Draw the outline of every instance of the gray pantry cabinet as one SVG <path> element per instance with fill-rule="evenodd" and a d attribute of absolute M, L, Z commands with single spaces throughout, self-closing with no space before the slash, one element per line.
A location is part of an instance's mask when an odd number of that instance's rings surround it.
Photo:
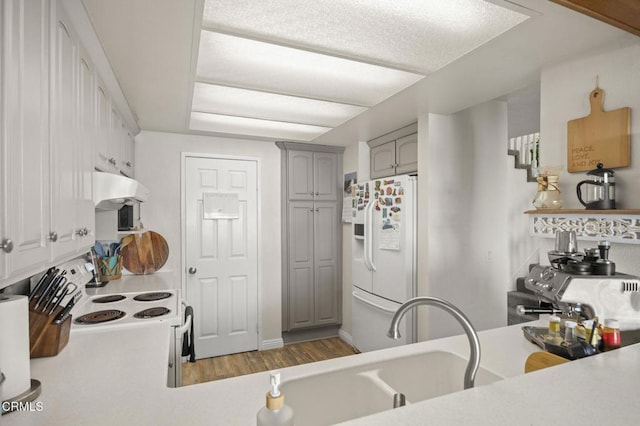
<path fill-rule="evenodd" d="M 370 175 L 372 179 L 411 173 L 417 172 L 417 124 L 412 124 L 385 135 L 379 137 L 367 142 L 370 148 Z"/>
<path fill-rule="evenodd" d="M 343 148 L 296 143 L 278 142 L 277 146 L 282 150 L 282 174 L 283 214 L 283 273 L 283 332 L 321 326 L 336 325 L 341 322 L 341 182 Z"/>

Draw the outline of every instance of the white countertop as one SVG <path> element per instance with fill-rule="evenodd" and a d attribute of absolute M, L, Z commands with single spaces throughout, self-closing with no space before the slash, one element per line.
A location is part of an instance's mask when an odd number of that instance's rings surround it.
<path fill-rule="evenodd" d="M 55 357 L 31 360 L 32 378 L 42 381 L 41 411 L 24 411 L 11 413 L 2 417 L 3 426 L 26 425 L 109 425 L 113 424 L 134 425 L 249 425 L 254 424 L 257 411 L 263 406 L 269 380 L 268 372 L 173 389 L 166 387 L 167 356 L 169 347 L 169 326 L 161 323 L 118 330 L 73 334 L 66 348 Z M 545 425 L 574 418 L 585 424 L 637 424 L 639 417 L 635 395 L 640 379 L 640 344 L 524 375 L 523 368 L 527 355 L 540 349 L 524 339 L 520 325 L 479 332 L 482 351 L 481 366 L 508 379 L 348 422 L 355 425 L 377 425 L 404 424 Z M 435 350 L 446 350 L 467 358 L 469 349 L 465 335 L 442 339 L 293 367 L 280 370 L 284 382 L 309 375 Z"/>

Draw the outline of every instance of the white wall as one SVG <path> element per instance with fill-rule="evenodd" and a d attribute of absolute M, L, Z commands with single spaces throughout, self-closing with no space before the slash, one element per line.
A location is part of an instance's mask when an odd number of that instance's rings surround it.
<path fill-rule="evenodd" d="M 596 76 L 599 76 L 599 87 L 605 91 L 604 110 L 608 111 L 623 107 L 631 107 L 631 167 L 616 170 L 616 204 L 618 208 L 640 208 L 640 188 L 637 184 L 640 178 L 640 148 L 638 144 L 640 140 L 640 37 L 629 37 L 583 56 L 545 67 L 541 73 L 541 165 L 564 165 L 564 171 L 559 179 L 565 208 L 582 208 L 575 194 L 576 184 L 585 177 L 585 172 L 567 174 L 566 132 L 567 121 L 588 115 L 590 111 L 589 94 L 595 87 Z M 627 244 L 613 244 L 609 255 L 616 264 L 618 271 L 640 275 L 640 246 Z M 540 259 L 546 259 L 546 252 L 553 249 L 553 240 L 540 238 Z M 579 242 L 579 249 L 595 246 L 593 242 Z"/>
<path fill-rule="evenodd" d="M 351 311 L 352 275 L 351 247 L 352 239 L 352 224 L 343 222 L 342 227 L 342 288 L 342 324 L 341 328 L 342 332 L 347 334 L 344 338 L 350 338 L 352 332 L 351 323 L 352 325 Z M 343 173 L 358 171 L 359 153 L 358 144 L 351 144 L 345 148 L 343 155 Z M 358 181 L 362 181 L 361 176 L 359 171 L 358 176 Z"/>
<path fill-rule="evenodd" d="M 281 338 L 281 219 L 280 196 L 280 150 L 272 143 L 267 142 L 144 131 L 137 135 L 135 144 L 136 164 L 136 178 L 150 189 L 150 200 L 141 205 L 141 215 L 145 228 L 158 232 L 166 238 L 170 251 L 169 259 L 163 269 L 177 271 L 181 270 L 181 158 L 181 152 L 253 157 L 258 159 L 260 172 L 258 178 L 261 200 L 260 234 L 258 237 L 261 260 L 261 268 L 259 272 L 259 283 L 261 287 L 262 331 L 261 337 L 263 341 Z"/>
<path fill-rule="evenodd" d="M 491 101 L 451 115 L 425 114 L 419 118 L 419 247 L 419 295 L 427 295 L 446 299 L 462 309 L 478 330 L 501 326 L 506 323 L 506 292 L 510 287 L 509 277 L 508 212 L 509 203 L 506 182 L 510 158 L 506 154 L 507 128 L 507 107 L 505 102 Z M 433 308 L 426 308 L 428 312 L 419 316 L 419 339 L 435 338 L 461 333 L 461 328 L 451 317 Z"/>

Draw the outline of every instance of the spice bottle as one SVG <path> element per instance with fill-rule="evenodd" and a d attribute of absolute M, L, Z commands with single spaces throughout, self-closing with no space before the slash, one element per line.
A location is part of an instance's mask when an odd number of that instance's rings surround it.
<path fill-rule="evenodd" d="M 554 337 L 556 337 L 560 335 L 560 325 L 561 321 L 560 317 L 559 317 L 555 315 L 551 315 L 550 317 L 549 315 L 549 334 Z"/>
<path fill-rule="evenodd" d="M 619 322 L 614 319 L 604 319 L 604 326 L 602 334 L 602 339 L 603 343 L 604 351 L 608 351 L 610 350 L 619 348 L 621 345 L 621 339 Z"/>
<path fill-rule="evenodd" d="M 577 323 L 574 321 L 565 321 L 565 329 L 564 342 L 567 344 L 572 344 L 577 342 L 576 331 Z"/>

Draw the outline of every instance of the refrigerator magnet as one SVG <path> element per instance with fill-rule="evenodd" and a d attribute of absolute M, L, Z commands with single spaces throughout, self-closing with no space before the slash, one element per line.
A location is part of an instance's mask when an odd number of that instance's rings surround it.
<path fill-rule="evenodd" d="M 404 190 L 402 186 L 401 185 L 398 189 L 398 195 L 404 195 Z"/>
<path fill-rule="evenodd" d="M 387 196 L 384 200 L 384 204 L 387 206 L 391 206 L 393 205 L 393 201 L 392 198 L 388 197 Z"/>
<path fill-rule="evenodd" d="M 394 201 L 397 204 L 401 204 L 402 200 L 402 198 L 400 197 L 396 197 Z"/>
<path fill-rule="evenodd" d="M 387 218 L 387 208 L 383 208 L 382 211 L 382 216 L 383 218 Z"/>
<path fill-rule="evenodd" d="M 392 206 L 394 207 L 391 207 L 391 211 L 395 212 L 393 213 L 397 213 L 402 210 L 398 207 L 396 206 Z"/>
<path fill-rule="evenodd" d="M 376 200 L 375 205 L 375 209 L 376 211 L 380 211 L 381 209 L 379 204 Z"/>
<path fill-rule="evenodd" d="M 392 195 L 393 191 L 394 190 L 390 187 L 387 187 L 386 190 L 386 195 Z"/>

